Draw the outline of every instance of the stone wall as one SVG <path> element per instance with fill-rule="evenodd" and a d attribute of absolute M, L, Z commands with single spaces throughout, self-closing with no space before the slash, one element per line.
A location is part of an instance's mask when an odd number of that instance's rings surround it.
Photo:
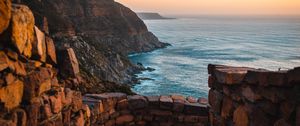
<path fill-rule="evenodd" d="M 83 98 L 83 102 L 89 106 L 91 110 L 92 115 L 91 122 L 92 125 L 107 126 L 207 126 L 208 122 L 208 117 L 207 100 L 203 98 L 196 99 L 192 97 L 185 97 L 177 95 L 165 96 L 148 96 L 134 95 L 128 96 L 122 93 L 106 93 L 102 94 L 86 94 Z"/>
<path fill-rule="evenodd" d="M 210 114 L 210 122 L 211 126 L 267 126 L 300 126 L 300 68 L 296 68 L 286 71 L 270 71 L 262 69 L 257 69 L 242 67 L 234 67 L 218 65 L 209 65 L 208 70 L 210 74 L 208 84 L 210 88 L 209 94 Z"/>
<path fill-rule="evenodd" d="M 58 62 L 56 56 L 56 52 L 53 39 L 47 34 L 47 28 L 41 29 L 35 26 L 34 18 L 32 12 L 27 6 L 18 4 L 12 4 L 10 0 L 1 0 L 0 3 L 0 24 L 1 22 L 0 29 L 0 126 L 37 126 L 41 125 L 50 126 L 67 126 L 74 125 L 78 126 L 89 125 L 89 107 L 82 104 L 82 99 L 81 92 L 75 91 L 65 87 L 65 85 L 76 85 L 75 81 L 70 80 L 78 80 L 78 63 L 74 51 L 70 48 L 66 48 L 62 49 L 63 54 L 58 54 L 63 57 Z M 65 73 L 64 76 L 64 80 L 58 81 L 58 78 L 61 78 L 58 71 Z M 57 69 L 56 66 L 62 66 L 63 62 L 64 70 Z"/>

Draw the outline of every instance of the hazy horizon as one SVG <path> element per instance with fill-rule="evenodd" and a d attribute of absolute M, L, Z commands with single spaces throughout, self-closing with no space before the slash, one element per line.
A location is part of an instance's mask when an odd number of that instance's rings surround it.
<path fill-rule="evenodd" d="M 191 17 L 200 16 L 262 16 L 266 15 L 273 16 L 300 16 L 300 0 L 212 0 L 208 1 L 204 0 L 190 0 L 186 1 L 182 0 L 127 0 L 115 0 L 123 4 L 131 9 L 136 12 L 155 12 L 159 13 L 163 15 L 184 16 L 193 16 Z"/>

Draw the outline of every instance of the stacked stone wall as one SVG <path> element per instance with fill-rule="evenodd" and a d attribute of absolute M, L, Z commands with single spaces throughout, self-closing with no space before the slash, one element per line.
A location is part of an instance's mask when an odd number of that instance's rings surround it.
<path fill-rule="evenodd" d="M 210 115 L 210 125 L 213 126 L 300 126 L 300 68 L 295 68 L 291 70 L 272 71 L 242 67 L 234 67 L 219 65 L 209 65 L 208 70 L 210 74 L 208 84 L 210 88 L 209 93 Z"/>
<path fill-rule="evenodd" d="M 128 95 L 121 93 L 106 93 L 102 94 L 86 94 L 83 99 L 84 104 L 86 104 L 90 107 L 92 115 L 91 123 L 92 125 L 109 126 L 208 126 L 208 114 L 207 101 L 205 98 L 201 98 L 197 99 L 192 97 L 184 97 L 179 95 L 163 96 L 150 96 L 132 95 Z"/>
<path fill-rule="evenodd" d="M 41 125 L 46 126 L 69 126 L 74 125 L 78 126 L 89 125 L 89 106 L 82 104 L 82 93 L 65 87 L 66 83 L 60 83 L 58 80 L 59 71 L 56 67 L 57 65 L 62 66 L 62 62 L 65 67 L 64 70 L 67 71 L 64 77 L 66 81 L 75 85 L 76 83 L 67 80 L 76 80 L 78 77 L 78 63 L 73 50 L 70 48 L 63 48 L 61 52 L 65 54 L 58 54 L 63 57 L 58 62 L 56 56 L 56 52 L 53 39 L 48 34 L 47 27 L 41 29 L 35 26 L 34 18 L 32 12 L 27 6 L 19 4 L 12 4 L 10 0 L 1 0 L 0 3 L 0 56 L 0 126 L 37 126 Z"/>

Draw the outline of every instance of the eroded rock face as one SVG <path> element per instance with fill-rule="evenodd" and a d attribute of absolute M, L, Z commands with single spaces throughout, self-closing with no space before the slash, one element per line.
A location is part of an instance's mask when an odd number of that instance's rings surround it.
<path fill-rule="evenodd" d="M 0 3 L 0 16 L 1 14 L 0 19 L 0 34 L 8 27 L 11 16 L 11 0 L 1 0 Z"/>
<path fill-rule="evenodd" d="M 11 40 L 12 42 L 15 46 L 18 49 L 19 53 L 23 53 L 25 56 L 30 57 L 31 55 L 32 43 L 34 40 L 34 32 L 33 28 L 34 24 L 34 19 L 33 15 L 31 11 L 27 6 L 21 5 L 13 5 L 12 7 L 12 11 L 11 30 Z"/>
<path fill-rule="evenodd" d="M 128 8 L 112 0 L 63 0 L 40 1 L 38 0 L 24 0 L 24 3 L 29 3 L 30 8 L 37 12 L 36 17 L 36 21 L 39 27 L 43 27 L 44 21 L 44 15 L 48 20 L 50 35 L 54 37 L 56 47 L 61 47 L 66 44 L 73 48 L 79 61 L 81 71 L 90 82 L 97 83 L 103 81 L 107 81 L 119 83 L 131 83 L 131 76 L 128 74 L 135 71 L 135 65 L 131 64 L 126 55 L 132 53 L 150 51 L 157 48 L 165 47 L 167 44 L 160 42 L 152 33 L 148 31 L 143 21 L 139 19 L 135 13 Z M 38 15 L 38 14 L 42 14 L 43 16 Z"/>

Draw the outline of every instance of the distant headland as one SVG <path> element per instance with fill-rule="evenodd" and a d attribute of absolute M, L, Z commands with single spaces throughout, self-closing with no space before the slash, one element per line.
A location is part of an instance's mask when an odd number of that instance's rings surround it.
<path fill-rule="evenodd" d="M 139 18 L 143 19 L 144 20 L 160 20 L 164 19 L 162 20 L 169 19 L 177 19 L 175 18 L 164 17 L 159 14 L 160 13 L 146 12 L 138 12 L 137 14 Z"/>

